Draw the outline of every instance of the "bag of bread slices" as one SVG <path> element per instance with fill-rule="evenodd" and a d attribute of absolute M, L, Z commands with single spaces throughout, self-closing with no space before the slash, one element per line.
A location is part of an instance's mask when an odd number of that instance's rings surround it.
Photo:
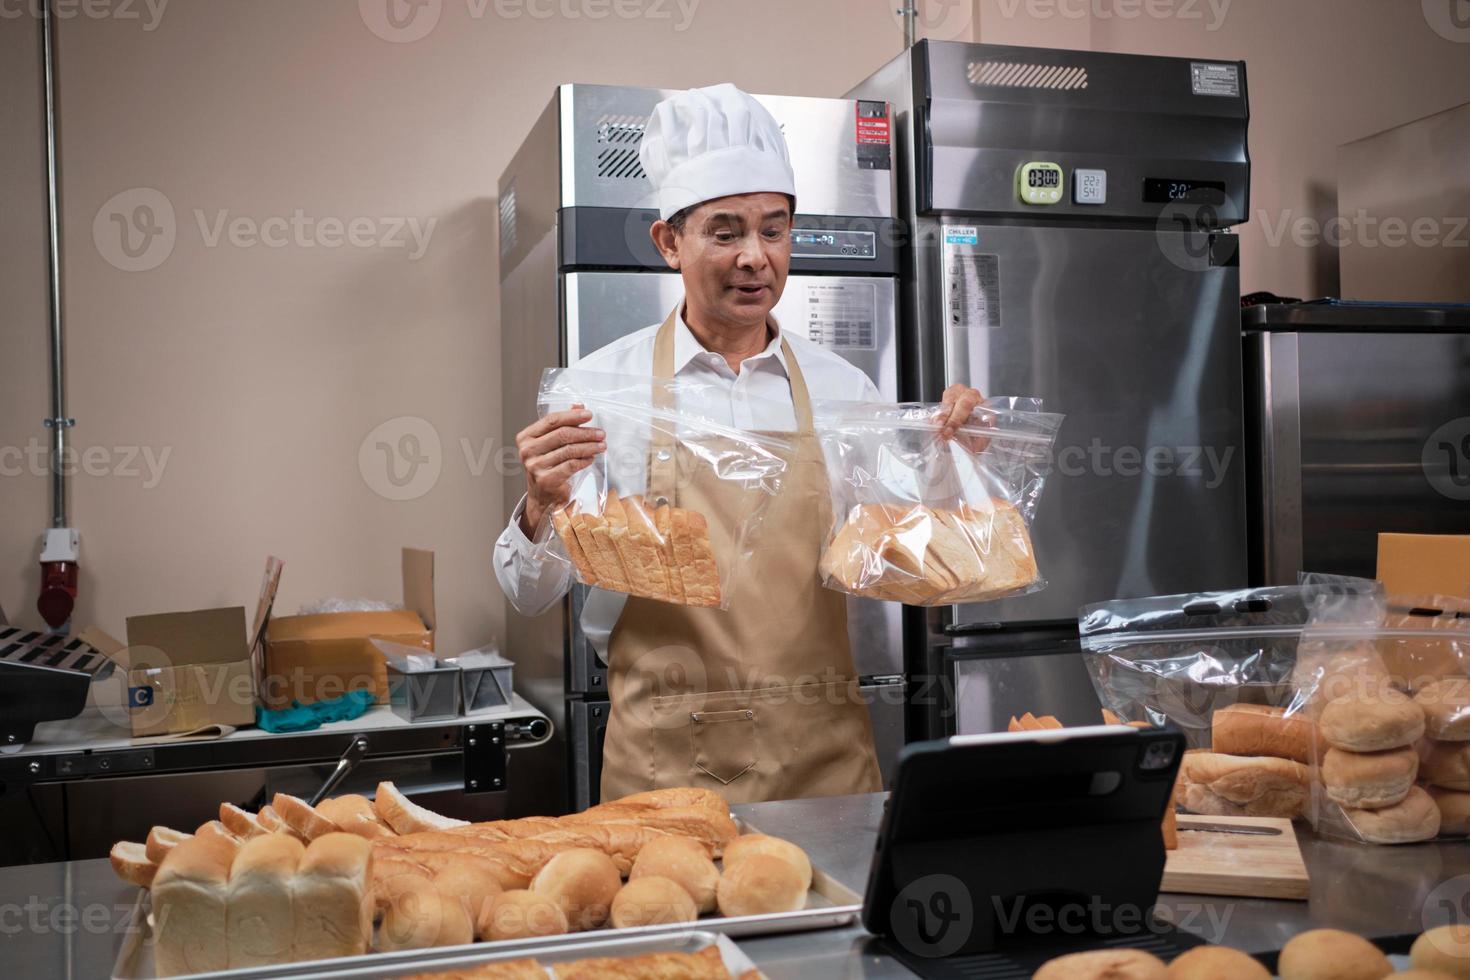
<path fill-rule="evenodd" d="M 850 594 L 923 606 L 976 602 L 1035 591 L 1044 587 L 1029 531 L 1063 415 L 1041 412 L 1039 399 L 996 398 L 975 409 L 970 422 L 949 440 L 941 440 L 939 420 L 948 409 L 936 404 L 814 401 L 814 425 L 822 447 L 832 495 L 832 524 L 819 566 L 824 586 Z"/>
<path fill-rule="evenodd" d="M 687 605 L 727 608 L 736 578 L 752 552 L 766 505 L 779 490 L 792 447 L 780 432 L 752 431 L 731 426 L 729 393 L 700 379 L 668 379 L 592 372 L 575 368 L 544 371 L 537 400 L 540 416 L 581 405 L 593 415 L 590 425 L 605 430 L 606 451 L 572 478 L 569 502 L 551 511 L 534 537 L 538 557 L 568 563 L 577 582 L 634 596 Z M 779 409 L 752 410 L 752 417 L 780 417 Z"/>
<path fill-rule="evenodd" d="M 1470 834 L 1470 600 L 1441 596 L 1389 596 L 1354 623 L 1345 625 L 1339 620 L 1312 621 L 1302 635 L 1296 697 L 1319 727 L 1316 751 L 1309 763 L 1313 793 L 1309 815 L 1319 835 L 1373 844 L 1409 843 Z"/>
<path fill-rule="evenodd" d="M 1122 600 L 1083 607 L 1079 622 L 1084 661 L 1102 705 L 1123 721 L 1173 725 L 1183 732 L 1190 748 L 1182 762 L 1175 801 L 1185 811 L 1214 816 L 1303 817 L 1310 806 L 1312 760 L 1318 755 L 1316 723 L 1306 711 L 1308 698 L 1298 698 L 1298 645 L 1315 613 L 1321 621 L 1354 613 L 1356 596 L 1381 597 L 1381 585 L 1364 579 L 1323 579 L 1302 584 Z"/>

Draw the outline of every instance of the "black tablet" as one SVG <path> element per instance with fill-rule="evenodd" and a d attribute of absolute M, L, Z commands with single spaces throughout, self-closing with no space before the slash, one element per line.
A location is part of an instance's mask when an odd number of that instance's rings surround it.
<path fill-rule="evenodd" d="M 864 926 L 926 956 L 944 956 L 1054 940 L 1061 935 L 1113 935 L 1148 927 L 1166 860 L 1160 828 L 1186 742 L 1175 729 L 1103 726 L 964 736 L 909 745 L 900 754 L 898 771 L 880 830 L 863 910 Z"/>

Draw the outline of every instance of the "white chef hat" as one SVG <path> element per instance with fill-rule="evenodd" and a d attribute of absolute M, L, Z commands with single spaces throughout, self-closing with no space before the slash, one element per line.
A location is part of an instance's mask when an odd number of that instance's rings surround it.
<path fill-rule="evenodd" d="M 661 218 L 666 219 L 682 209 L 713 199 L 736 194 L 772 192 L 795 196 L 794 177 L 785 140 L 776 121 L 760 103 L 730 83 L 684 91 L 657 104 L 645 128 L 639 148 L 640 161 L 655 190 Z"/>

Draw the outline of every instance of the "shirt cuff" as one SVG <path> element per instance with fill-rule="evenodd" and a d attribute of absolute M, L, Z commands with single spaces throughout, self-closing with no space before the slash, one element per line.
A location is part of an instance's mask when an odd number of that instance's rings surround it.
<path fill-rule="evenodd" d="M 521 519 L 524 513 L 527 498 L 524 494 L 514 509 L 510 518 L 507 530 L 504 536 L 518 556 L 522 558 L 532 557 L 535 551 L 535 544 L 525 535 L 521 525 Z"/>

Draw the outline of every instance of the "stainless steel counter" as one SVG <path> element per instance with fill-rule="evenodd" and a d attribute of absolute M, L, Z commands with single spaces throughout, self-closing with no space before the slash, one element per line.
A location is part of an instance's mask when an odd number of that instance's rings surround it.
<path fill-rule="evenodd" d="M 1300 902 L 1165 895 L 1159 904 L 1180 926 L 1214 941 L 1255 952 L 1276 950 L 1292 935 L 1307 928 L 1330 925 L 1373 937 L 1412 935 L 1470 911 L 1470 844 L 1456 842 L 1394 847 L 1372 847 L 1324 842 L 1303 834 L 1302 844 L 1312 879 L 1311 900 Z M 136 890 L 117 881 L 105 859 L 0 868 L 0 959 L 16 976 L 95 978 L 109 976 Z M 872 795 L 739 806 L 735 811 L 755 828 L 799 842 L 817 864 L 854 889 L 862 892 L 885 795 Z M 845 929 L 738 941 L 772 980 L 803 977 L 906 977 L 912 975 L 891 959 L 878 954 L 860 926 Z"/>

